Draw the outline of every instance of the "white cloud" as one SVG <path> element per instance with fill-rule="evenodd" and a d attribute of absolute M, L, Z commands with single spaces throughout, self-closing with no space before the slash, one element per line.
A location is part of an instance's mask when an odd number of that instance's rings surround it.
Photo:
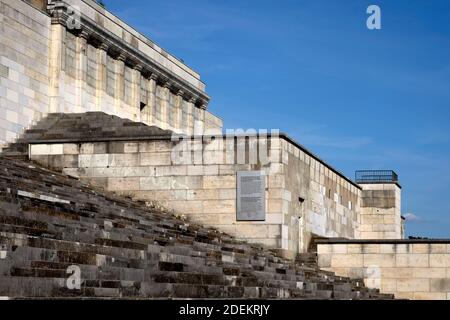
<path fill-rule="evenodd" d="M 404 216 L 406 221 L 414 222 L 418 221 L 422 221 L 422 219 L 416 215 L 412 213 L 407 213 L 402 216 Z"/>

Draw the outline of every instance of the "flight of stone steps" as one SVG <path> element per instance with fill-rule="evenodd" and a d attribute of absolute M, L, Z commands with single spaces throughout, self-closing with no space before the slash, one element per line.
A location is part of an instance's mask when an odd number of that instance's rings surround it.
<path fill-rule="evenodd" d="M 134 139 L 165 136 L 171 136 L 172 131 L 168 130 L 164 130 L 154 126 L 149 126 L 143 123 L 137 122 L 101 112 L 88 112 L 84 113 L 50 113 L 21 135 L 18 140 L 4 148 L 2 154 L 22 159 L 28 154 L 28 142 L 33 141 L 48 141 L 65 139 L 85 141 L 90 139 L 94 140 L 104 138 L 112 139 L 117 138 L 131 137 Z"/>
<path fill-rule="evenodd" d="M 312 255 L 305 256 L 306 260 L 289 261 L 260 246 L 247 244 L 215 230 L 188 223 L 169 214 L 155 211 L 140 203 L 102 191 L 96 191 L 83 182 L 40 167 L 30 162 L 0 155 L 0 296 L 12 298 L 58 298 L 65 297 L 88 298 L 122 298 L 133 299 L 156 298 L 287 298 L 310 299 L 392 299 L 392 295 L 383 295 L 376 290 L 365 288 L 362 280 L 338 277 L 332 273 L 319 270 Z M 69 289 L 67 267 L 77 265 L 81 271 L 81 289 Z"/>

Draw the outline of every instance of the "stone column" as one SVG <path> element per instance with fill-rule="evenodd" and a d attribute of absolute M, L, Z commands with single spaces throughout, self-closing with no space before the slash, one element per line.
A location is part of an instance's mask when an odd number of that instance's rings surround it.
<path fill-rule="evenodd" d="M 125 84 L 124 82 L 125 64 L 126 58 L 125 54 L 121 54 L 117 57 L 116 68 L 115 72 L 116 70 L 115 97 L 115 113 L 120 116 L 122 115 L 122 106 L 124 98 L 124 88 Z"/>
<path fill-rule="evenodd" d="M 102 43 L 97 50 L 97 58 L 98 70 L 96 90 L 96 97 L 97 103 L 96 110 L 106 112 L 107 107 L 105 101 L 107 81 L 107 66 L 106 68 L 107 52 L 109 47 L 106 43 Z"/>
<path fill-rule="evenodd" d="M 76 48 L 77 52 L 77 57 L 76 68 L 77 72 L 76 77 L 76 90 L 77 88 L 76 99 L 77 99 L 76 104 L 79 113 L 85 111 L 86 105 L 86 92 L 87 70 L 87 43 L 89 35 L 86 31 L 82 31 L 77 38 Z"/>
<path fill-rule="evenodd" d="M 156 74 L 151 74 L 149 81 L 149 114 L 150 112 L 149 118 L 149 122 L 154 125 L 156 118 L 156 84 L 157 78 L 158 78 Z"/>
<path fill-rule="evenodd" d="M 190 98 L 187 105 L 188 106 L 187 111 L 187 117 L 188 119 L 187 124 L 188 122 L 187 129 L 187 133 L 189 134 L 193 134 L 194 132 L 194 118 L 193 114 L 195 106 L 196 99 L 194 98 Z"/>
<path fill-rule="evenodd" d="M 132 104 L 134 112 L 133 111 L 135 121 L 139 121 L 140 119 L 140 99 L 141 79 L 141 75 L 142 69 L 143 69 L 141 65 L 138 64 L 133 67 L 132 80 Z"/>
<path fill-rule="evenodd" d="M 66 29 L 64 25 L 57 23 L 51 25 L 51 36 L 49 58 L 49 73 L 50 77 L 49 86 L 49 97 L 50 99 L 48 112 L 64 112 L 64 59 L 65 55 L 64 48 L 65 47 L 64 42 Z"/>
<path fill-rule="evenodd" d="M 171 86 L 169 82 L 165 82 L 163 88 L 163 96 L 162 109 L 161 111 L 163 128 L 167 130 L 170 126 L 170 121 L 169 112 L 171 112 L 171 108 L 169 104 L 169 100 L 170 88 Z"/>
<path fill-rule="evenodd" d="M 194 133 L 197 135 L 203 135 L 205 131 L 205 109 L 206 109 L 204 105 L 201 106 L 201 107 L 197 109 L 198 117 L 195 121 L 194 127 L 195 131 Z"/>
<path fill-rule="evenodd" d="M 177 97 L 175 102 L 174 111 L 174 120 L 175 118 L 174 125 L 175 131 L 180 134 L 183 130 L 182 129 L 183 124 L 182 123 L 182 111 L 184 91 L 180 90 L 177 93 Z"/>

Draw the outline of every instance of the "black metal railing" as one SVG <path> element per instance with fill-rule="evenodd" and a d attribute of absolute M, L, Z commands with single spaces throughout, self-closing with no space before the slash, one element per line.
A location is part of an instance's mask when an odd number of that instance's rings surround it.
<path fill-rule="evenodd" d="M 360 170 L 355 172 L 355 182 L 358 183 L 394 183 L 398 182 L 398 175 L 392 170 Z"/>

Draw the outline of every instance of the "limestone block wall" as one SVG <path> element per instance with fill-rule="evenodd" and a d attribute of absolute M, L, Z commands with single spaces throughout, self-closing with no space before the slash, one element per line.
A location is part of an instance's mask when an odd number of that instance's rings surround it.
<path fill-rule="evenodd" d="M 300 251 L 307 251 L 311 236 L 332 238 L 337 237 L 356 239 L 360 237 L 359 229 L 360 225 L 360 199 L 361 191 L 360 187 L 303 148 L 290 141 L 282 140 L 283 152 L 284 187 L 292 195 L 288 211 L 298 219 L 302 232 L 298 235 L 301 248 Z M 297 238 L 292 233 L 292 239 Z M 291 233 L 296 232 L 291 229 Z"/>
<path fill-rule="evenodd" d="M 395 183 L 385 183 L 383 184 L 359 184 L 362 188 L 361 201 L 361 233 L 360 239 L 402 239 L 404 231 L 402 227 L 401 208 L 401 189 L 399 185 Z"/>
<path fill-rule="evenodd" d="M 364 278 L 366 286 L 380 289 L 382 293 L 388 293 L 395 294 L 395 298 L 404 299 L 429 300 L 450 300 L 450 240 L 415 242 L 411 240 L 385 241 L 379 241 L 328 243 L 319 243 L 317 249 L 320 268 L 332 271 L 341 276 Z"/>
<path fill-rule="evenodd" d="M 11 141 L 26 127 L 39 117 L 41 113 L 47 112 L 49 103 L 49 63 L 50 17 L 43 12 L 23 1 L 0 0 L 0 28 L 1 32 L 0 41 L 0 145 L 7 141 Z"/>
<path fill-rule="evenodd" d="M 146 141 L 110 141 L 82 143 L 35 144 L 30 147 L 30 158 L 52 168 L 62 169 L 64 173 L 83 178 L 98 186 L 145 201 L 156 200 L 171 209 L 189 216 L 197 222 L 214 227 L 242 239 L 280 249 L 289 254 L 307 250 L 311 236 L 358 238 L 359 211 L 358 188 L 320 160 L 284 136 L 277 137 L 244 139 L 242 148 L 242 141 L 233 137 L 224 139 L 219 138 L 190 141 L 191 152 L 187 163 L 174 158 L 181 149 L 182 143 L 168 140 Z M 266 221 L 241 222 L 236 219 L 236 177 L 237 171 L 263 170 L 266 176 Z M 243 156 L 238 150 L 244 150 Z"/>

